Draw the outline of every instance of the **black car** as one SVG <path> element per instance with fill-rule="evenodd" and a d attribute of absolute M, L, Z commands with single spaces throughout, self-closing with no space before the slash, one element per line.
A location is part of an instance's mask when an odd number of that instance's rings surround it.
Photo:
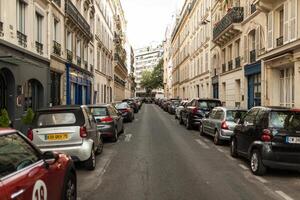
<path fill-rule="evenodd" d="M 138 113 L 138 112 L 140 108 L 137 102 L 133 99 L 125 99 L 121 101 L 123 102 L 127 102 L 134 111 L 134 113 Z"/>
<path fill-rule="evenodd" d="M 234 133 L 231 139 L 231 154 L 233 157 L 242 156 L 250 160 L 250 168 L 254 175 L 263 175 L 266 171 L 268 167 L 272 168 L 291 169 L 300 170 L 300 110 L 292 110 L 287 108 L 275 107 L 254 107 L 249 111 L 234 129 Z"/>
<path fill-rule="evenodd" d="M 177 99 L 177 100 L 174 99 L 173 101 L 172 99 L 168 105 L 168 113 L 174 115 L 175 113 L 176 108 L 180 105 L 181 100 Z"/>
<path fill-rule="evenodd" d="M 132 122 L 134 119 L 134 112 L 133 110 L 127 102 L 122 102 L 120 103 L 115 103 L 114 105 L 117 110 L 121 113 L 122 113 L 122 117 L 124 118 L 124 121 L 128 122 Z"/>
<path fill-rule="evenodd" d="M 187 129 L 190 129 L 195 126 L 199 126 L 200 123 L 202 118 L 207 117 L 213 108 L 221 106 L 221 101 L 217 99 L 204 99 L 199 98 L 191 100 L 189 103 L 188 102 L 182 111 L 181 112 L 179 120 L 180 124 L 185 124 Z"/>

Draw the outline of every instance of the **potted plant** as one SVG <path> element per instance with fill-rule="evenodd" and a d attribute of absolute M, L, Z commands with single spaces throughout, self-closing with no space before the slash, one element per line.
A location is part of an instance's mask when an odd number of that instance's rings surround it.
<path fill-rule="evenodd" d="M 6 109 L 2 109 L 1 111 L 0 120 L 0 127 L 9 127 L 11 123 L 11 121 L 10 121 L 8 113 Z"/>
<path fill-rule="evenodd" d="M 26 135 L 27 135 L 28 129 L 31 128 L 32 122 L 34 117 L 34 113 L 32 109 L 30 108 L 28 108 L 25 115 L 23 116 L 21 120 L 22 120 L 22 132 Z"/>

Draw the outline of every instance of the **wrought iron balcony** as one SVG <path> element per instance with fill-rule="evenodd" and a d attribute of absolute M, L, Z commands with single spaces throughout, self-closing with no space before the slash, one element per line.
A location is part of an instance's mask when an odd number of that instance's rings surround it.
<path fill-rule="evenodd" d="M 256 5 L 255 4 L 251 4 L 250 11 L 252 15 L 257 9 L 256 10 Z"/>
<path fill-rule="evenodd" d="M 278 47 L 283 45 L 283 36 L 282 36 L 276 39 L 277 48 Z"/>
<path fill-rule="evenodd" d="M 17 31 L 18 44 L 21 46 L 23 46 L 25 49 L 27 46 L 27 36 L 19 31 Z"/>
<path fill-rule="evenodd" d="M 59 56 L 61 56 L 61 44 L 57 43 L 59 42 L 53 41 L 53 53 Z"/>
<path fill-rule="evenodd" d="M 82 62 L 84 63 L 84 66 L 87 71 L 88 69 L 88 62 L 86 61 Z"/>
<path fill-rule="evenodd" d="M 223 73 L 226 72 L 226 64 L 222 64 L 222 71 Z"/>
<path fill-rule="evenodd" d="M 77 65 L 80 66 L 81 66 L 81 57 L 79 56 L 76 57 L 77 61 Z"/>
<path fill-rule="evenodd" d="M 127 68 L 124 60 L 122 60 L 118 53 L 115 53 L 114 56 L 114 60 L 122 66 L 123 68 L 127 70 Z"/>
<path fill-rule="evenodd" d="M 235 32 L 234 29 L 229 30 L 228 29 L 229 27 L 235 23 L 240 23 L 243 21 L 244 17 L 244 12 L 243 7 L 232 7 L 228 12 L 215 26 L 213 29 L 213 38 L 214 42 L 218 42 L 219 41 L 215 41 L 222 36 L 225 32 L 225 30 L 228 30 L 227 32 L 231 33 L 231 35 L 236 33 Z M 227 35 L 226 37 L 228 37 Z"/>
<path fill-rule="evenodd" d="M 241 57 L 239 56 L 235 58 L 235 66 L 236 68 L 240 68 L 241 66 Z"/>
<path fill-rule="evenodd" d="M 124 88 L 126 84 L 126 82 L 125 81 L 120 79 L 118 76 L 114 75 L 114 81 L 119 84 L 123 86 Z"/>
<path fill-rule="evenodd" d="M 43 53 L 43 44 L 37 41 L 35 42 L 36 50 L 37 52 L 42 55 Z"/>
<path fill-rule="evenodd" d="M 83 33 L 91 39 L 92 37 L 90 26 L 85 19 L 73 4 L 71 1 L 72 0 L 66 0 L 65 3 L 65 10 L 67 17 L 71 19 L 73 22 L 73 23 L 78 25 Z"/>
<path fill-rule="evenodd" d="M 254 63 L 256 60 L 256 50 L 255 49 L 251 51 L 250 52 L 250 63 Z"/>
<path fill-rule="evenodd" d="M 53 0 L 53 2 L 55 2 L 60 8 L 61 4 L 61 0 Z"/>
<path fill-rule="evenodd" d="M 69 50 L 67 50 L 67 60 L 70 62 L 72 62 L 73 58 L 73 52 Z"/>
<path fill-rule="evenodd" d="M 231 59 L 228 63 L 228 71 L 231 71 L 233 68 L 233 61 Z"/>

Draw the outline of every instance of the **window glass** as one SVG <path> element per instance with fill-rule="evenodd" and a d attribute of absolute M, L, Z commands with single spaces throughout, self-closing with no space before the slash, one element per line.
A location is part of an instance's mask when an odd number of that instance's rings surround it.
<path fill-rule="evenodd" d="M 41 127 L 49 126 L 66 125 L 75 124 L 76 122 L 76 118 L 74 113 L 48 113 L 46 114 L 40 114 L 37 121 L 38 126 Z"/>
<path fill-rule="evenodd" d="M 290 114 L 287 112 L 272 112 L 270 113 L 269 122 L 269 127 L 274 128 L 283 128 L 285 127 L 285 123 L 288 118 L 292 118 L 294 117 L 289 117 Z"/>
<path fill-rule="evenodd" d="M 94 116 L 107 116 L 108 115 L 107 110 L 105 107 L 96 107 L 98 108 L 94 107 L 96 108 L 90 108 L 91 111 Z"/>
<path fill-rule="evenodd" d="M 115 105 L 116 109 L 124 109 L 129 108 L 129 105 L 128 104 L 124 102 L 125 103 L 118 103 Z"/>
<path fill-rule="evenodd" d="M 228 112 L 227 110 L 226 116 L 227 114 L 226 119 L 226 121 L 230 121 L 235 122 L 239 119 L 243 118 L 247 112 L 245 111 L 239 111 L 229 110 Z"/>
<path fill-rule="evenodd" d="M 222 110 L 218 110 L 215 115 L 214 118 L 215 119 L 219 120 L 223 120 L 224 118 L 224 112 Z"/>
<path fill-rule="evenodd" d="M 210 110 L 216 107 L 221 106 L 221 103 L 218 101 L 199 101 L 198 104 L 199 108 L 205 110 Z"/>
<path fill-rule="evenodd" d="M 253 109 L 249 111 L 246 115 L 244 119 L 244 124 L 249 125 L 253 125 L 257 114 L 258 113 L 258 109 Z"/>
<path fill-rule="evenodd" d="M 4 135 L 0 136 L 0 178 L 20 170 L 36 162 L 40 159 L 38 153 L 20 136 L 16 133 L 12 133 L 14 134 Z"/>

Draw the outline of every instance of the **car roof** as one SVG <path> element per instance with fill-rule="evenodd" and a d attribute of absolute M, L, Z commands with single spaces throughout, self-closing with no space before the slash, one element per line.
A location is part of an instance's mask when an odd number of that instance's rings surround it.
<path fill-rule="evenodd" d="M 17 132 L 15 129 L 9 128 L 0 128 L 0 135 L 4 135 Z"/>
<path fill-rule="evenodd" d="M 192 100 L 202 100 L 215 101 L 221 101 L 219 99 L 209 98 L 196 98 Z"/>
<path fill-rule="evenodd" d="M 252 108 L 257 108 L 266 109 L 272 111 L 289 111 L 293 110 L 290 108 L 278 106 L 256 106 L 258 107 L 254 107 Z"/>
<path fill-rule="evenodd" d="M 112 105 L 109 104 L 92 104 L 94 105 L 89 105 L 86 107 L 90 108 L 103 107 L 107 107 Z"/>
<path fill-rule="evenodd" d="M 59 110 L 57 111 L 62 110 L 73 110 L 80 109 L 80 108 L 84 106 L 82 105 L 60 105 L 62 106 L 57 106 L 46 108 L 39 109 L 38 112 L 48 111 L 52 111 Z"/>
<path fill-rule="evenodd" d="M 248 111 L 248 109 L 238 108 L 223 107 L 219 106 L 220 107 L 216 107 L 213 109 L 222 109 L 228 111 Z"/>

